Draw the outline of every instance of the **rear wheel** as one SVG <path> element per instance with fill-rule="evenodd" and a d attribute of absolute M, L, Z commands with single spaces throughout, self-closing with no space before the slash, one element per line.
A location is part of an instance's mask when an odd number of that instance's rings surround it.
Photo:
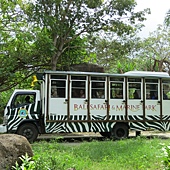
<path fill-rule="evenodd" d="M 111 132 L 100 132 L 100 133 L 103 137 L 110 138 L 111 136 Z"/>
<path fill-rule="evenodd" d="M 113 136 L 114 138 L 119 140 L 122 139 L 127 138 L 129 134 L 129 130 L 127 125 L 122 123 L 118 123 L 120 124 L 116 124 L 113 129 Z"/>
<path fill-rule="evenodd" d="M 21 125 L 18 130 L 17 133 L 18 134 L 23 136 L 27 138 L 27 140 L 31 143 L 35 141 L 37 139 L 38 135 L 38 129 L 37 128 L 34 124 L 28 123 Z"/>

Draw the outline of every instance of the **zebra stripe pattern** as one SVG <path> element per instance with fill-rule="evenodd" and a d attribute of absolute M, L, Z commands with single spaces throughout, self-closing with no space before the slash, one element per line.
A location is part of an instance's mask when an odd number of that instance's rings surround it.
<path fill-rule="evenodd" d="M 126 116 L 121 115 L 115 116 L 109 116 L 109 120 L 107 123 L 107 117 L 105 116 L 96 115 L 94 116 L 90 116 L 92 121 L 88 122 L 84 121 L 87 120 L 87 116 L 80 116 L 76 115 L 74 116 L 70 116 L 70 121 L 73 120 L 79 120 L 84 122 L 55 122 L 55 119 L 56 120 L 67 120 L 67 116 L 63 115 L 64 116 L 54 116 L 49 120 L 53 120 L 54 122 L 47 122 L 46 131 L 48 133 L 54 133 L 59 132 L 57 133 L 74 132 L 108 132 L 112 131 L 113 128 L 117 121 L 119 122 L 123 121 L 121 122 L 127 121 L 125 117 Z M 131 130 L 142 131 L 144 131 L 150 128 L 152 128 L 161 131 L 169 131 L 170 129 L 170 122 L 166 120 L 169 120 L 170 116 L 163 116 L 161 122 L 159 116 L 146 116 L 145 119 L 146 121 L 143 120 L 143 116 L 136 116 L 132 115 L 134 116 L 128 116 L 127 118 L 129 123 L 128 123 Z M 100 121 L 101 122 L 97 122 L 99 119 Z M 103 121 L 102 123 L 101 121 L 102 119 Z"/>
<path fill-rule="evenodd" d="M 14 109 L 10 109 L 7 114 L 8 116 L 8 132 L 15 132 L 20 124 L 21 123 L 24 121 L 29 120 L 39 120 L 40 111 L 39 107 L 40 109 L 40 101 L 37 105 L 33 104 L 30 104 L 23 107 L 19 107 Z M 26 117 L 20 117 L 19 114 L 19 110 L 22 109 L 26 110 L 28 114 L 27 113 Z"/>

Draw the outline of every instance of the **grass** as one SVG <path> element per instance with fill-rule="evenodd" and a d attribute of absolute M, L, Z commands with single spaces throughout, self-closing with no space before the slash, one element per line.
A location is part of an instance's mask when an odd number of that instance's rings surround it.
<path fill-rule="evenodd" d="M 118 141 L 101 141 L 83 142 L 82 144 L 73 146 L 65 145 L 61 143 L 57 143 L 57 140 L 52 140 L 51 142 L 47 142 L 43 141 L 32 144 L 34 154 L 34 158 L 36 165 L 36 170 L 66 170 L 69 168 L 74 168 L 77 170 L 163 170 L 163 159 L 162 142 L 166 145 L 170 144 L 170 139 L 162 139 L 158 138 L 150 139 L 139 137 L 135 138 Z"/>

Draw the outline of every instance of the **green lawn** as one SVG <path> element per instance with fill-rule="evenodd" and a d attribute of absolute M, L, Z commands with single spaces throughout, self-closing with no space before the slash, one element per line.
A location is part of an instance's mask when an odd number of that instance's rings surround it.
<path fill-rule="evenodd" d="M 161 139 L 159 138 L 149 139 L 141 137 L 136 137 L 138 138 L 129 139 L 118 141 L 100 141 L 84 142 L 78 145 L 66 145 L 62 143 L 58 143 L 57 140 L 53 140 L 50 142 L 35 142 L 32 146 L 34 153 L 34 158 L 36 165 L 35 169 L 40 170 L 66 170 L 69 168 L 74 168 L 77 170 L 163 170 L 163 144 L 168 146 L 170 143 L 170 139 Z"/>

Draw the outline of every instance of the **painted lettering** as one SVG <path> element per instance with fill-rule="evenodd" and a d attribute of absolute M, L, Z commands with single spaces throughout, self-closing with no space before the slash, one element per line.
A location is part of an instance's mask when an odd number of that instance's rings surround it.
<path fill-rule="evenodd" d="M 118 106 L 120 105 L 116 105 L 116 111 L 123 111 L 124 109 L 123 105 Z"/>
<path fill-rule="evenodd" d="M 122 111 L 126 109 L 127 107 L 127 109 L 133 111 L 131 112 L 136 112 L 143 109 L 141 106 L 142 105 L 127 105 L 127 106 L 123 104 L 124 105 L 110 105 L 112 106 L 108 105 L 108 106 L 105 104 L 90 104 L 90 110 L 107 110 L 107 106 L 110 111 L 110 107 L 113 110 L 118 111 Z M 86 104 L 74 104 L 74 111 L 81 110 L 87 110 L 88 105 Z M 145 108 L 145 110 L 157 111 L 156 109 L 156 105 L 146 105 Z"/>
<path fill-rule="evenodd" d="M 111 108 L 113 109 L 111 110 L 115 110 L 115 106 L 113 104 Z"/>
<path fill-rule="evenodd" d="M 152 109 L 150 110 L 155 111 L 156 111 L 155 106 L 156 108 L 156 105 L 152 105 Z"/>
<path fill-rule="evenodd" d="M 74 111 L 77 111 L 78 109 L 78 105 L 76 104 L 74 104 Z"/>

